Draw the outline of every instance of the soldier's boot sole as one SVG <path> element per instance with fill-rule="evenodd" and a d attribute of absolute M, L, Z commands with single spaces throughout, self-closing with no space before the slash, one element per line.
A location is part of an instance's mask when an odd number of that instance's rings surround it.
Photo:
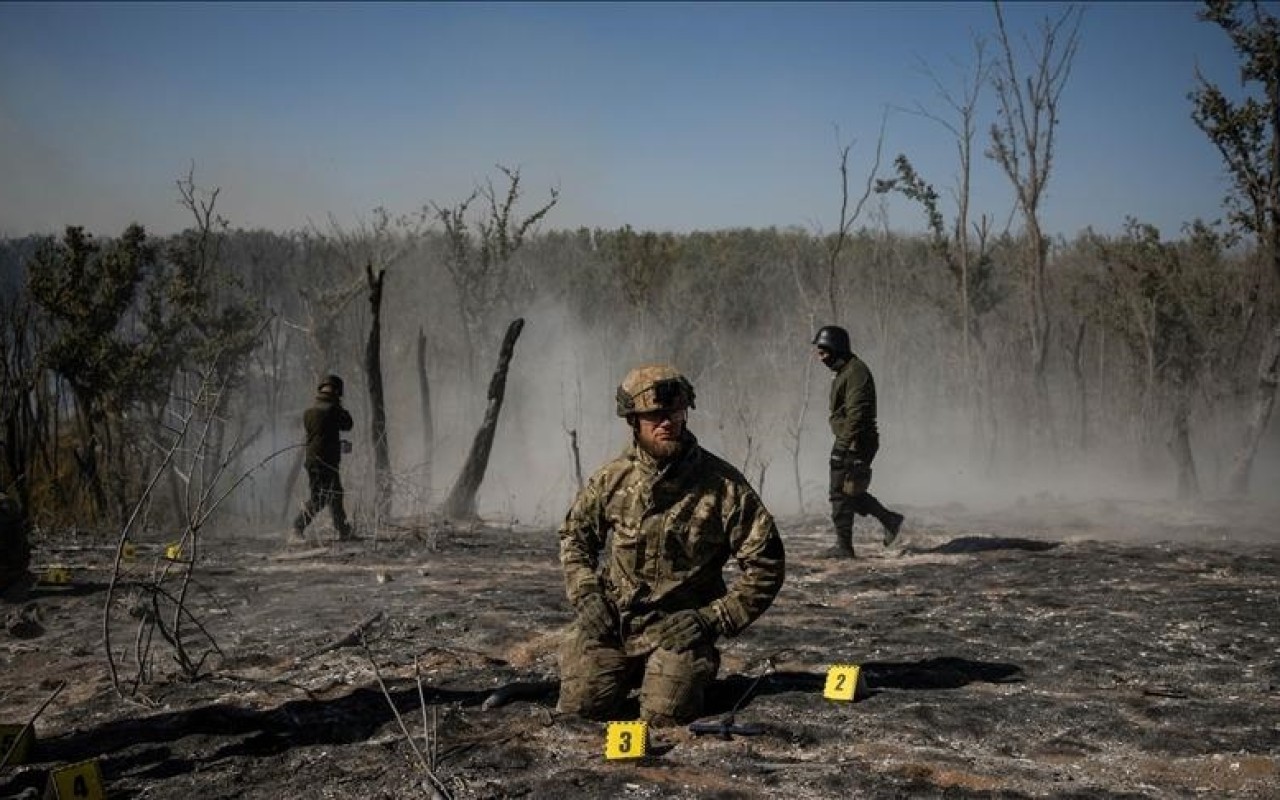
<path fill-rule="evenodd" d="M 885 530 L 883 538 L 883 545 L 887 547 L 892 545 L 898 537 L 904 520 L 904 515 L 896 512 L 890 512 L 886 523 L 884 524 Z"/>
<path fill-rule="evenodd" d="M 830 560 L 841 559 L 856 559 L 855 551 L 851 547 L 835 546 L 817 553 L 817 558 Z"/>

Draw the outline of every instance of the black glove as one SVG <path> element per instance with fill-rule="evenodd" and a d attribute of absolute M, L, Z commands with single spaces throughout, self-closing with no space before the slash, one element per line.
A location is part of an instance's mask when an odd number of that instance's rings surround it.
<path fill-rule="evenodd" d="M 577 625 L 584 636 L 590 639 L 600 641 L 616 638 L 618 623 L 614 610 L 601 593 L 593 592 L 583 597 L 577 607 Z"/>
<path fill-rule="evenodd" d="M 674 651 L 683 651 L 715 638 L 721 632 L 713 614 L 708 612 L 690 609 L 676 612 L 653 624 L 650 629 L 654 641 L 662 648 Z"/>

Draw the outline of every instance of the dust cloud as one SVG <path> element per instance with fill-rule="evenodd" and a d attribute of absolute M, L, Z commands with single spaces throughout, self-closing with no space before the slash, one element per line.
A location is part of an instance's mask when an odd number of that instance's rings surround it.
<path fill-rule="evenodd" d="M 614 390 L 630 366 L 662 360 L 685 370 L 696 386 L 697 405 L 688 426 L 704 446 L 740 467 L 780 519 L 826 515 L 826 459 L 831 443 L 825 412 L 830 374 L 812 358 L 807 328 L 797 327 L 788 335 L 761 333 L 739 337 L 716 352 L 681 353 L 645 344 L 655 337 L 623 338 L 581 325 L 562 305 L 543 299 L 525 309 L 525 328 L 515 347 L 489 467 L 477 501 L 486 523 L 548 528 L 558 524 L 578 489 L 578 468 L 584 478 L 623 448 L 631 434 L 614 412 Z M 861 346 L 856 334 L 853 345 L 877 378 L 881 443 L 872 490 L 886 504 L 922 521 L 935 515 L 972 516 L 978 524 L 1001 517 L 1034 527 L 1060 527 L 1064 520 L 1098 538 L 1158 535 L 1217 537 L 1222 530 L 1251 531 L 1263 539 L 1271 529 L 1266 492 L 1249 505 L 1219 501 L 1231 453 L 1230 438 L 1208 430 L 1199 437 L 1197 456 L 1206 501 L 1194 504 L 1176 502 L 1172 460 L 1153 458 L 1133 437 L 1100 437 L 1082 449 L 1065 433 L 1039 431 L 1014 418 L 1000 418 L 997 433 L 985 435 L 945 391 L 917 392 L 922 380 L 897 381 L 902 368 L 886 351 L 894 347 Z M 423 516 L 443 500 L 462 465 L 485 410 L 488 382 L 495 364 L 500 331 L 479 346 L 475 382 L 467 382 L 454 368 L 428 363 L 436 436 L 428 492 L 413 337 L 388 335 L 384 360 L 391 452 L 397 477 L 395 515 Z M 356 419 L 356 453 L 345 468 L 357 518 L 372 502 L 367 400 L 358 375 L 347 392 Z M 1274 434 L 1256 463 L 1255 486 L 1274 485 L 1280 474 L 1280 442 Z M 918 358 L 909 365 L 913 375 L 941 374 L 944 365 L 921 363 Z M 1063 402 L 1058 419 L 1074 412 Z"/>

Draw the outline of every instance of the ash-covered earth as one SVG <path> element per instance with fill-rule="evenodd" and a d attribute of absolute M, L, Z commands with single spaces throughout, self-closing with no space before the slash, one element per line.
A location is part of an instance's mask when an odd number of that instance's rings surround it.
<path fill-rule="evenodd" d="M 681 798 L 1014 797 L 1278 797 L 1280 788 L 1280 521 L 1266 508 L 1043 500 L 992 512 L 910 507 L 905 533 L 894 548 L 885 549 L 867 522 L 859 521 L 856 562 L 815 559 L 829 539 L 825 518 L 781 519 L 788 557 L 787 582 L 773 607 L 741 637 L 723 642 L 723 664 L 705 720 L 749 726 L 752 734 L 698 735 L 684 728 L 652 730 L 642 759 L 606 759 L 606 725 L 557 715 L 556 644 L 569 621 L 553 528 L 402 526 L 340 546 L 317 524 L 309 547 L 286 547 L 279 532 L 226 531 L 205 536 L 187 593 L 186 649 L 203 660 L 194 682 L 178 675 L 171 646 L 157 635 L 140 650 L 137 583 L 154 571 L 165 542 L 143 542 L 122 575 L 109 618 L 125 700 L 113 688 L 103 651 L 104 605 L 115 543 L 85 536 L 37 540 L 34 565 L 68 567 L 71 584 L 36 587 L 27 599 L 1 607 L 9 622 L 0 642 L 0 723 L 22 725 L 52 696 L 35 723 L 37 742 L 25 761 L 0 772 L 0 797 L 36 797 L 53 769 L 96 758 L 109 798 Z M 850 703 L 823 697 L 827 672 L 833 665 L 860 665 L 866 691 Z M 139 683 L 136 653 L 145 652 L 149 671 Z"/>

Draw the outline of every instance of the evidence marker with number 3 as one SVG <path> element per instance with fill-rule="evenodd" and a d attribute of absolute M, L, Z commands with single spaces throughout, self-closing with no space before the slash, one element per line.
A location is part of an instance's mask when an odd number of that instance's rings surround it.
<path fill-rule="evenodd" d="M 626 759 L 643 757 L 646 753 L 647 741 L 647 721 L 627 721 L 625 722 L 610 722 L 606 731 L 605 754 L 606 759 Z"/>

